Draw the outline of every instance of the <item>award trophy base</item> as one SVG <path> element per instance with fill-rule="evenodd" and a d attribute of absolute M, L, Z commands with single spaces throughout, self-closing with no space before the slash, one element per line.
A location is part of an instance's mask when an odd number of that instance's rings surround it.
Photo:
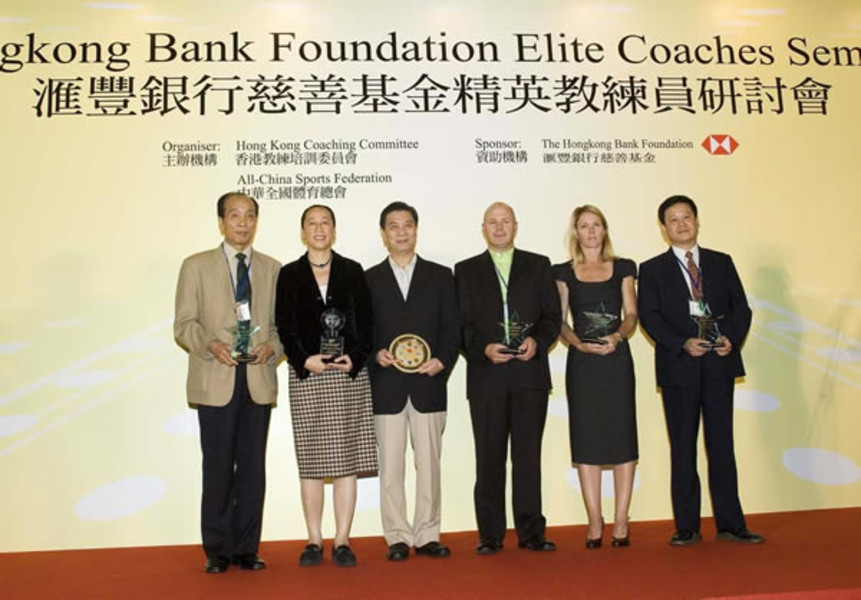
<path fill-rule="evenodd" d="M 515 355 L 520 355 L 526 352 L 518 346 L 516 347 L 507 346 L 499 351 L 499 352 L 503 354 Z"/>
<path fill-rule="evenodd" d="M 324 358 L 323 363 L 330 363 L 344 354 L 344 342 L 343 338 L 330 338 L 322 337 L 320 345 L 320 354 L 327 355 L 331 358 Z"/>
<path fill-rule="evenodd" d="M 712 350 L 723 347 L 726 344 L 710 340 L 706 340 L 705 342 L 701 342 L 698 344 L 700 347 Z"/>
<path fill-rule="evenodd" d="M 608 344 L 607 340 L 606 340 L 599 338 L 581 338 L 581 342 L 599 345 L 606 345 Z"/>

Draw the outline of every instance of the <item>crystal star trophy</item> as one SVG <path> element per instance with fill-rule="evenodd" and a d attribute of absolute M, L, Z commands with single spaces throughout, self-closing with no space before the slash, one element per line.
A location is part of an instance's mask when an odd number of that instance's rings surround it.
<path fill-rule="evenodd" d="M 716 316 L 712 314 L 707 304 L 702 303 L 701 308 L 702 314 L 696 315 L 691 315 L 691 319 L 697 324 L 698 328 L 697 337 L 706 341 L 699 344 L 702 347 L 710 349 L 721 348 L 724 344 L 718 341 L 722 334 L 719 329 L 718 321 L 722 319 L 724 315 Z"/>
<path fill-rule="evenodd" d="M 578 320 L 582 330 L 577 334 L 582 342 L 601 345 L 605 345 L 609 342 L 603 338 L 610 335 L 618 330 L 619 324 L 619 315 L 607 312 L 602 302 L 590 310 L 581 311 Z"/>
<path fill-rule="evenodd" d="M 503 343 L 506 347 L 499 351 L 504 354 L 511 354 L 518 355 L 524 352 L 521 347 L 525 340 L 529 335 L 534 325 L 535 324 L 521 321 L 516 310 L 511 313 L 508 323 L 507 330 L 505 322 L 499 323 L 503 330 Z"/>
<path fill-rule="evenodd" d="M 345 341 L 341 332 L 346 324 L 346 317 L 343 312 L 335 308 L 329 308 L 322 313 L 320 322 L 323 328 L 320 340 L 320 354 L 327 355 L 331 358 L 327 359 L 328 362 L 344 354 Z"/>
<path fill-rule="evenodd" d="M 233 342 L 231 346 L 231 357 L 238 362 L 245 363 L 254 361 L 257 357 L 249 352 L 252 335 L 260 330 L 260 326 L 252 324 L 250 320 L 239 320 L 236 325 L 226 329 L 233 335 Z"/>

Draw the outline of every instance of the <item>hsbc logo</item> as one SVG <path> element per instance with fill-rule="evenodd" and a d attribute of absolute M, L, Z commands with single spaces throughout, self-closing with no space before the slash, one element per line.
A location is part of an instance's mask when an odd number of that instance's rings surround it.
<path fill-rule="evenodd" d="M 701 144 L 706 151 L 713 155 L 731 155 L 738 148 L 739 144 L 731 135 L 725 134 L 713 134 L 706 137 Z"/>

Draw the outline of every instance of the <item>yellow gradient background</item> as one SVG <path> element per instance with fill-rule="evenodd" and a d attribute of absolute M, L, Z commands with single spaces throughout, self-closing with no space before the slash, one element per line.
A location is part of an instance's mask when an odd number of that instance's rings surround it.
<path fill-rule="evenodd" d="M 240 100 L 233 115 L 221 115 L 214 101 L 207 115 L 189 114 L 36 118 L 37 79 L 111 75 L 102 65 L 26 65 L 17 73 L 0 73 L 0 164 L 3 175 L 3 291 L 0 295 L 0 469 L 1 551 L 197 543 L 199 539 L 200 454 L 193 413 L 184 404 L 186 357 L 172 339 L 173 298 L 179 266 L 184 256 L 219 244 L 214 200 L 246 174 L 389 173 L 393 183 L 350 185 L 346 198 L 329 202 L 338 216 L 338 251 L 371 266 L 385 257 L 376 226 L 380 208 L 394 199 L 408 201 L 420 211 L 419 253 L 447 265 L 483 250 L 479 223 L 486 204 L 501 199 L 515 207 L 519 221 L 518 246 L 564 261 L 567 219 L 575 205 L 589 202 L 605 210 L 616 251 L 639 262 L 666 249 L 654 214 L 661 199 L 679 192 L 694 197 L 700 207 L 702 245 L 732 253 L 754 309 L 754 323 L 744 351 L 748 375 L 737 387 L 735 430 L 742 504 L 751 513 L 861 505 L 861 269 L 858 170 L 861 163 L 861 66 L 790 66 L 785 40 L 800 35 L 812 46 L 858 48 L 861 43 L 861 5 L 854 1 L 574 2 L 195 2 L 63 3 L 5 0 L 0 7 L 0 45 L 23 42 L 29 32 L 46 42 L 128 41 L 132 66 L 122 73 L 141 85 L 148 76 L 258 76 L 393 75 L 400 90 L 424 73 L 447 84 L 458 74 L 588 75 L 592 79 L 641 77 L 647 81 L 649 110 L 636 114 L 537 112 L 362 115 L 347 109 L 341 115 L 248 113 Z M 658 77 L 760 77 L 768 85 L 778 76 L 790 87 L 809 77 L 832 86 L 827 116 L 799 115 L 787 89 L 784 115 L 738 113 L 654 114 L 654 89 Z M 268 62 L 270 31 L 293 31 L 299 39 L 382 39 L 393 29 L 404 39 L 492 40 L 500 46 L 501 63 L 336 63 Z M 633 337 L 641 456 L 631 514 L 633 520 L 670 519 L 668 445 L 649 343 L 640 331 Z M 270 429 L 264 539 L 302 539 L 305 535 L 289 417 L 286 371 L 282 365 L 280 400 Z M 555 386 L 543 445 L 544 511 L 551 525 L 584 523 L 585 514 L 569 461 L 564 389 L 564 348 L 558 345 L 551 356 Z M 232 149 L 237 140 L 270 140 L 418 140 L 417 151 L 360 151 L 356 166 L 237 167 Z M 443 469 L 443 529 L 472 530 L 473 452 L 462 359 L 451 380 Z M 615 55 L 617 40 L 632 32 L 669 45 L 706 43 L 718 34 L 728 44 L 773 45 L 775 65 L 629 65 Z M 656 164 L 544 164 L 541 139 L 681 139 L 695 143 L 693 150 L 658 150 Z M 168 32 L 183 40 L 226 39 L 233 30 L 254 41 L 255 63 L 221 64 L 145 63 L 145 32 Z M 514 63 L 515 32 L 558 33 L 604 44 L 606 57 L 600 64 Z M 255 247 L 287 263 L 302 254 L 298 219 L 308 201 L 263 199 Z M 217 167 L 164 168 L 162 143 L 221 143 Z M 474 147 L 476 138 L 520 140 L 529 157 L 526 164 L 478 164 Z M 380 535 L 377 479 L 362 480 L 353 535 Z M 733 156 L 711 156 L 698 145 L 706 136 L 725 132 L 741 143 Z M 325 534 L 333 534 L 333 518 L 327 506 Z"/>

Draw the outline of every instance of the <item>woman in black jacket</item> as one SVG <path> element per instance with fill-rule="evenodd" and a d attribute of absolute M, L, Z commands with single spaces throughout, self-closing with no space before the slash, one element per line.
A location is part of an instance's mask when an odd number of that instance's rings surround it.
<path fill-rule="evenodd" d="M 372 342 L 372 320 L 370 296 L 361 265 L 332 251 L 335 238 L 335 217 L 330 207 L 315 205 L 306 209 L 301 217 L 302 237 L 308 251 L 297 260 L 284 266 L 279 274 L 276 298 L 276 321 L 280 338 L 289 362 L 289 394 L 304 513 L 310 541 L 300 557 L 300 566 L 320 565 L 323 557 L 321 524 L 323 505 L 323 486 L 326 479 L 332 479 L 336 527 L 332 556 L 338 566 L 354 566 L 357 558 L 349 546 L 349 534 L 356 502 L 357 476 L 377 473 L 377 459 L 370 384 L 365 366 Z"/>

